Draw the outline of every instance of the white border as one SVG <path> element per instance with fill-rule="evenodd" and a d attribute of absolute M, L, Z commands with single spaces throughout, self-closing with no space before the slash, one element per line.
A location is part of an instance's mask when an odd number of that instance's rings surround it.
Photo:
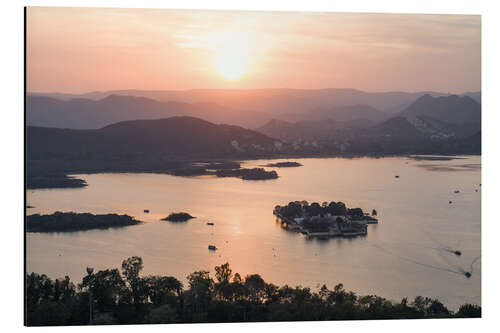
<path fill-rule="evenodd" d="M 500 170 L 497 129 L 500 124 L 500 107 L 498 90 L 500 73 L 498 62 L 500 58 L 498 36 L 500 17 L 496 1 L 429 0 L 411 1 L 389 0 L 309 1 L 289 0 L 280 2 L 276 1 L 257 0 L 240 2 L 219 0 L 174 0 L 168 1 L 96 0 L 34 1 L 3 1 L 0 13 L 2 27 L 1 50 L 1 113 L 3 120 L 1 130 L 2 158 L 2 229 L 0 243 L 2 247 L 1 295 L 0 310 L 1 325 L 8 330 L 26 330 L 23 326 L 23 268 L 24 262 L 22 226 L 23 210 L 23 63 L 23 6 L 78 6 L 95 7 L 213 9 L 309 11 L 418 13 L 482 14 L 483 44 L 482 62 L 483 130 L 482 202 L 483 206 L 482 230 L 483 240 L 482 274 L 483 278 L 482 291 L 483 320 L 416 320 L 353 322 L 258 323 L 254 324 L 201 324 L 160 326 L 156 325 L 133 326 L 95 327 L 89 329 L 98 331 L 131 332 L 138 329 L 150 331 L 193 332 L 202 330 L 206 332 L 252 332 L 256 330 L 286 330 L 292 332 L 319 330 L 348 330 L 352 332 L 382 331 L 391 332 L 416 332 L 445 330 L 457 332 L 492 331 L 495 326 L 500 296 L 497 280 L 500 272 L 497 255 L 499 247 L 497 239 L 500 235 L 500 221 L 495 218 L 496 195 L 500 188 L 498 172 Z M 89 327 L 75 327 L 69 330 L 82 331 Z M 67 331 L 68 327 L 49 329 Z M 34 332 L 42 328 L 28 328 Z"/>

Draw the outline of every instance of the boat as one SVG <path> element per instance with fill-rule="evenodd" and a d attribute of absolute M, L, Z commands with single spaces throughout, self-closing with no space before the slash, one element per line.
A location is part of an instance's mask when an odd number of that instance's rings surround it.
<path fill-rule="evenodd" d="M 207 225 L 212 226 L 215 224 L 212 222 L 207 222 Z"/>
<path fill-rule="evenodd" d="M 148 209 L 144 209 L 144 213 L 148 213 L 151 211 Z"/>
<path fill-rule="evenodd" d="M 216 246 L 214 245 L 208 245 L 208 249 L 213 251 L 217 250 Z"/>

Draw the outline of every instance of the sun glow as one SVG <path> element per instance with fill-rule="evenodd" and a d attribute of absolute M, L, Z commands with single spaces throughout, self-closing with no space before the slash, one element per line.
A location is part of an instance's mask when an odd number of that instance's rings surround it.
<path fill-rule="evenodd" d="M 236 33 L 226 33 L 219 37 L 219 42 L 214 55 L 215 69 L 219 75 L 229 80 L 236 80 L 241 78 L 244 74 L 248 72 L 250 63 L 250 45 L 249 40 L 246 36 Z"/>

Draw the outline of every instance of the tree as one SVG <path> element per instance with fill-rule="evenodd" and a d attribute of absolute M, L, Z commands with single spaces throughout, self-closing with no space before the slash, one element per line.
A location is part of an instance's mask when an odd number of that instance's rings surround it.
<path fill-rule="evenodd" d="M 244 285 L 247 291 L 249 299 L 252 302 L 259 302 L 262 298 L 263 294 L 261 293 L 264 291 L 265 287 L 265 282 L 260 275 L 256 274 L 250 274 L 252 275 L 247 275 L 245 279 Z"/>
<path fill-rule="evenodd" d="M 193 313 L 206 312 L 209 303 L 212 297 L 213 285 L 214 282 L 210 276 L 208 271 L 201 270 L 203 271 L 197 271 L 192 273 L 187 276 L 188 283 L 190 288 L 187 293 L 189 303 L 191 304 Z"/>
<path fill-rule="evenodd" d="M 28 316 L 28 325 L 33 326 L 44 326 L 63 325 L 67 324 L 70 318 L 71 314 L 67 307 L 61 302 L 49 300 L 43 300 L 36 308 L 30 316 Z"/>
<path fill-rule="evenodd" d="M 220 266 L 216 266 L 215 269 L 216 273 L 215 276 L 217 280 L 220 283 L 224 283 L 222 282 L 228 283 L 232 276 L 232 271 L 229 266 L 229 263 L 226 262 L 226 263 Z"/>
<path fill-rule="evenodd" d="M 480 306 L 471 304 L 465 304 L 461 306 L 460 307 L 456 315 L 457 317 L 464 318 L 481 318 L 482 315 Z"/>
<path fill-rule="evenodd" d="M 229 266 L 229 262 L 222 265 L 215 267 L 216 275 L 215 275 L 217 282 L 214 287 L 215 291 L 220 298 L 224 299 L 231 300 L 233 295 L 233 290 L 230 280 L 232 276 L 232 271 Z"/>
<path fill-rule="evenodd" d="M 336 216 L 345 216 L 347 211 L 347 209 L 344 203 L 340 202 L 336 203 L 335 202 L 331 202 L 326 209 L 329 214 Z"/>
<path fill-rule="evenodd" d="M 448 316 L 450 312 L 440 301 L 436 300 L 431 300 L 430 304 L 427 309 L 427 313 L 432 317 L 436 318 L 437 317 L 446 317 Z"/>
<path fill-rule="evenodd" d="M 174 323 L 178 322 L 178 317 L 176 312 L 174 308 L 167 304 L 166 304 L 153 309 L 147 318 L 148 323 L 155 324 L 165 324 Z"/>
<path fill-rule="evenodd" d="M 293 218 L 301 216 L 302 212 L 302 207 L 300 203 L 294 202 L 290 202 L 287 206 L 281 207 L 280 212 L 281 215 L 288 218 Z"/>
<path fill-rule="evenodd" d="M 112 309 L 117 303 L 125 288 L 125 284 L 118 269 L 108 269 L 104 270 L 101 270 L 91 275 L 88 275 L 84 277 L 80 286 L 80 289 L 88 288 L 90 287 L 92 291 L 92 295 L 96 305 L 96 310 L 103 312 L 107 309 Z"/>
<path fill-rule="evenodd" d="M 133 256 L 123 261 L 122 264 L 123 275 L 125 276 L 126 280 L 130 282 L 131 281 L 137 280 L 139 276 L 139 272 L 143 269 L 143 263 L 142 258 L 137 256 Z"/>
<path fill-rule="evenodd" d="M 143 268 L 143 264 L 142 257 L 134 256 L 127 259 L 122 262 L 122 266 L 123 274 L 127 282 L 130 287 L 130 294 L 131 302 L 136 305 L 144 301 L 147 296 L 147 286 L 144 280 L 139 277 L 139 273 Z"/>
<path fill-rule="evenodd" d="M 231 283 L 230 287 L 232 294 L 232 300 L 235 301 L 242 300 L 245 296 L 245 288 L 243 282 L 242 284 L 242 279 L 239 273 L 235 273 Z"/>
<path fill-rule="evenodd" d="M 364 216 L 364 213 L 362 209 L 360 208 L 351 208 L 353 209 L 348 209 L 348 214 L 354 217 L 360 217 Z"/>
<path fill-rule="evenodd" d="M 316 216 L 321 214 L 322 213 L 322 209 L 320 205 L 316 202 L 313 202 L 306 210 L 309 216 Z"/>
<path fill-rule="evenodd" d="M 182 283 L 174 277 L 166 276 L 168 277 L 156 276 L 149 276 L 144 279 L 146 283 L 147 287 L 147 292 L 148 296 L 151 301 L 155 306 L 159 306 L 165 304 L 175 305 L 177 300 L 180 295 L 182 291 Z"/>

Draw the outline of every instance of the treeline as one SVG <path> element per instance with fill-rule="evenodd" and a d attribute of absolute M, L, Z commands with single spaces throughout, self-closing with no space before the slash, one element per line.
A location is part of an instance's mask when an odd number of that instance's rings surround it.
<path fill-rule="evenodd" d="M 304 200 L 302 201 L 293 201 L 284 206 L 275 206 L 275 211 L 285 217 L 290 218 L 302 217 L 323 216 L 327 214 L 330 214 L 334 216 L 344 216 L 361 217 L 365 215 L 361 208 L 347 208 L 343 202 L 324 202 L 320 205 L 317 201 L 310 204 Z"/>
<path fill-rule="evenodd" d="M 46 276 L 33 273 L 26 276 L 26 324 L 30 326 L 63 325 L 84 325 L 90 323 L 89 296 L 89 288 L 91 289 L 93 324 L 189 323 L 275 321 L 337 320 L 447 318 L 481 317 L 481 306 L 468 304 L 462 305 L 456 313 L 452 312 L 436 299 L 417 297 L 412 301 L 404 298 L 399 302 L 393 302 L 375 295 L 359 296 L 344 289 L 342 284 L 338 284 L 331 290 L 324 285 L 317 292 L 305 287 L 278 286 L 264 281 L 259 274 L 251 274 L 243 278 L 237 273 L 233 273 L 228 263 L 215 267 L 215 274 L 213 278 L 208 271 L 197 271 L 187 275 L 187 286 L 172 276 L 139 276 L 144 264 L 140 257 L 132 257 L 123 261 L 120 269 L 106 269 L 84 277 L 81 283 L 74 285 L 67 276 L 63 279 L 52 280 Z"/>

